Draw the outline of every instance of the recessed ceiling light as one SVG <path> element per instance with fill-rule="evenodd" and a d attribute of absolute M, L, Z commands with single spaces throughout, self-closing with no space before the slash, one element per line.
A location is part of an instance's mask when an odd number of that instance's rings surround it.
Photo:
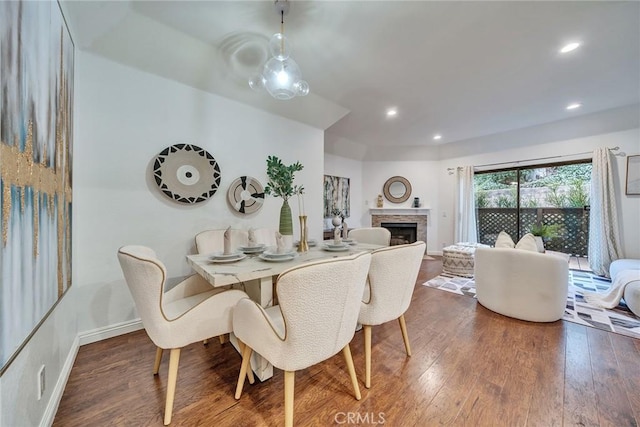
<path fill-rule="evenodd" d="M 572 42 L 562 47 L 559 52 L 562 53 L 567 53 L 572 51 L 576 49 L 580 46 L 580 43 L 578 42 Z"/>
<path fill-rule="evenodd" d="M 442 137 L 442 135 L 438 134 L 437 134 L 433 136 L 433 139 L 436 140 L 440 140 Z"/>
<path fill-rule="evenodd" d="M 398 112 L 396 108 L 389 108 L 386 113 L 387 117 L 393 117 L 397 116 Z"/>
<path fill-rule="evenodd" d="M 583 105 L 579 103 L 571 103 L 573 104 L 569 104 L 566 108 L 568 110 L 573 110 L 581 107 Z"/>

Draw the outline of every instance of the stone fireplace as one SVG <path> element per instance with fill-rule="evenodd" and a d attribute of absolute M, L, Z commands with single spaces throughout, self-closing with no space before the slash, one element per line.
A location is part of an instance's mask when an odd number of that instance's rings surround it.
<path fill-rule="evenodd" d="M 374 227 L 384 227 L 390 229 L 392 236 L 392 245 L 399 244 L 412 243 L 419 240 L 427 243 L 427 217 L 428 209 L 420 208 L 382 208 L 374 209 L 370 209 L 371 217 L 371 225 Z"/>

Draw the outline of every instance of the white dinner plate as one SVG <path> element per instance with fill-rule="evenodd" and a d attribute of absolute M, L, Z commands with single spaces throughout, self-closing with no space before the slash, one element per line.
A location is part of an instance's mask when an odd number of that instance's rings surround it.
<path fill-rule="evenodd" d="M 239 249 L 246 254 L 254 254 L 263 252 L 266 248 L 267 247 L 263 244 L 259 244 L 261 245 L 253 246 L 240 246 Z"/>
<path fill-rule="evenodd" d="M 325 247 L 331 248 L 334 249 L 348 248 L 348 244 L 346 243 L 335 244 L 331 243 L 325 243 Z"/>
<path fill-rule="evenodd" d="M 215 258 L 211 259 L 211 262 L 216 263 L 230 263 L 239 261 L 246 258 L 248 256 L 247 255 L 240 253 L 242 254 L 237 254 L 237 256 L 233 258 Z"/>
<path fill-rule="evenodd" d="M 334 252 L 338 252 L 347 251 L 351 248 L 347 245 L 339 246 L 332 246 L 324 245 L 323 248 L 324 250 Z"/>
<path fill-rule="evenodd" d="M 315 239 L 311 239 L 307 241 L 308 246 L 311 247 L 315 247 L 317 245 L 317 241 Z M 299 246 L 299 241 L 294 242 L 295 246 Z"/>
<path fill-rule="evenodd" d="M 216 252 L 212 254 L 211 259 L 216 260 L 231 259 L 238 258 L 244 255 L 243 253 L 238 251 L 235 251 L 229 254 L 225 254 L 222 252 Z"/>
<path fill-rule="evenodd" d="M 258 256 L 258 257 L 263 260 L 271 262 L 284 262 L 292 260 L 296 257 L 295 253 L 290 254 L 286 254 L 286 256 L 280 257 L 271 257 L 267 256 L 263 253 Z"/>
<path fill-rule="evenodd" d="M 262 255 L 266 256 L 265 257 L 274 259 L 281 258 L 285 258 L 293 256 L 295 256 L 296 252 L 292 251 L 280 253 L 270 250 L 265 250 Z"/>

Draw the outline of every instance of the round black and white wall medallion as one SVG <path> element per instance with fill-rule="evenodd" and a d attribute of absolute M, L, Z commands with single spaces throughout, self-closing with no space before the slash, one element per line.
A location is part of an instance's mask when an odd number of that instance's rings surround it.
<path fill-rule="evenodd" d="M 189 144 L 176 144 L 166 148 L 157 155 L 153 163 L 153 177 L 160 190 L 170 199 L 179 203 L 192 204 L 205 201 L 216 192 L 220 184 L 221 176 L 219 166 L 213 156 L 205 150 L 195 145 Z"/>
<path fill-rule="evenodd" d="M 263 206 L 264 198 L 264 190 L 259 181 L 252 177 L 246 176 L 241 176 L 232 182 L 228 190 L 228 200 L 232 208 L 239 213 L 248 214 L 256 212 Z"/>

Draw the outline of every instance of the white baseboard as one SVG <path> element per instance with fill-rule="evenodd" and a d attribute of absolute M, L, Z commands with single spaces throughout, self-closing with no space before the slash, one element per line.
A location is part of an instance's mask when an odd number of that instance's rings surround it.
<path fill-rule="evenodd" d="M 84 345 L 132 332 L 143 329 L 143 326 L 140 319 L 136 319 L 111 325 L 104 327 L 82 332 L 78 334 L 79 342 L 80 345 Z"/>
<path fill-rule="evenodd" d="M 64 364 L 63 365 L 61 371 L 50 398 L 40 423 L 40 427 L 48 427 L 52 425 L 69 377 L 76 358 L 79 346 L 79 341 L 78 336 L 76 336 Z"/>
<path fill-rule="evenodd" d="M 40 427 L 48 427 L 52 425 L 72 369 L 80 346 L 88 344 L 143 329 L 143 326 L 140 319 L 133 320 L 79 333 L 74 340 L 70 350 L 61 371 L 40 423 Z"/>
<path fill-rule="evenodd" d="M 427 254 L 431 256 L 442 256 L 442 251 L 428 251 Z"/>

